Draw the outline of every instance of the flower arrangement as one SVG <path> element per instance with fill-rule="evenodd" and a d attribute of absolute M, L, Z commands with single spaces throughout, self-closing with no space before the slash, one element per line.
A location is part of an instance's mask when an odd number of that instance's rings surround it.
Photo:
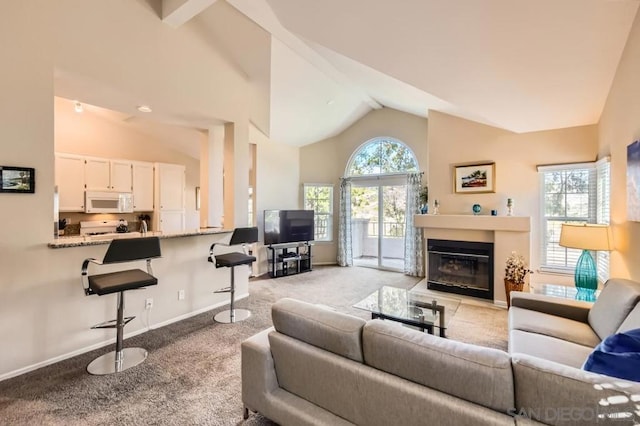
<path fill-rule="evenodd" d="M 423 187 L 422 187 L 419 194 L 420 202 L 423 204 L 427 204 L 428 202 L 428 194 L 429 196 L 428 188 L 429 187 L 425 186 Z"/>
<path fill-rule="evenodd" d="M 507 257 L 505 272 L 505 280 L 510 281 L 516 284 L 524 284 L 525 279 L 527 274 L 533 272 L 528 269 L 523 256 L 518 254 L 514 250 L 508 258 Z"/>

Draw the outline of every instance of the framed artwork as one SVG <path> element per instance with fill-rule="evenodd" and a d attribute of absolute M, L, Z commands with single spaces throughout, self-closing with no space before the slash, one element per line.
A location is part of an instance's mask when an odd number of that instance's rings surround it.
<path fill-rule="evenodd" d="M 495 192 L 495 162 L 485 163 L 466 165 L 458 165 L 454 167 L 454 193 L 486 193 Z"/>
<path fill-rule="evenodd" d="M 33 168 L 16 167 L 8 166 L 0 166 L 0 192 L 5 193 L 35 193 L 35 169 Z"/>
<path fill-rule="evenodd" d="M 640 221 L 640 141 L 636 141 L 627 146 L 627 213 L 629 221 Z"/>

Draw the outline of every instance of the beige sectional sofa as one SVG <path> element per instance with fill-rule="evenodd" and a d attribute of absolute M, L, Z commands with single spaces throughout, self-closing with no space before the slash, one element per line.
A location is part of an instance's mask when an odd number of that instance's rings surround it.
<path fill-rule="evenodd" d="M 282 425 L 515 425 L 552 424 L 556 425 L 629 424 L 634 423 L 611 418 L 611 413 L 629 412 L 628 404 L 602 405 L 598 402 L 613 396 L 640 394 L 640 384 L 615 380 L 525 353 L 508 353 L 429 335 L 390 321 L 373 320 L 367 321 L 322 307 L 291 299 L 282 299 L 272 306 L 273 327 L 250 338 L 242 343 L 242 396 L 246 416 L 251 409 Z M 528 310 L 542 301 L 517 295 L 516 309 Z M 525 333 L 540 334 L 532 330 L 519 330 Z M 518 341 L 527 342 L 521 335 Z M 563 307 L 560 311 L 574 311 Z"/>
<path fill-rule="evenodd" d="M 511 308 L 509 312 L 509 353 L 524 353 L 572 367 L 580 368 L 594 348 L 598 344 L 605 338 L 613 334 L 640 328 L 640 283 L 624 279 L 609 279 L 605 285 L 595 303 L 583 302 L 536 294 L 517 292 L 511 292 Z"/>

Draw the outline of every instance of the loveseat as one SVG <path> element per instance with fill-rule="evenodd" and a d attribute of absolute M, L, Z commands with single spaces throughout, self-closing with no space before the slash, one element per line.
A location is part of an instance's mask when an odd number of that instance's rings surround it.
<path fill-rule="evenodd" d="M 524 353 L 572 367 L 580 368 L 593 350 L 603 339 L 614 334 L 640 328 L 640 282 L 623 279 L 610 279 L 605 284 L 595 303 L 584 302 L 524 292 L 511 292 L 511 307 L 509 311 L 509 353 Z"/>
<path fill-rule="evenodd" d="M 610 413 L 619 412 L 622 405 L 599 406 L 598 402 L 609 397 L 640 393 L 640 385 L 616 380 L 526 354 L 511 353 L 441 338 L 420 332 L 390 321 L 375 320 L 367 321 L 319 306 L 291 299 L 281 299 L 272 306 L 273 327 L 257 334 L 242 343 L 242 397 L 247 418 L 250 409 L 282 425 L 526 425 L 543 424 L 566 425 L 605 424 L 612 422 Z M 616 419 L 615 424 L 634 424 Z"/>

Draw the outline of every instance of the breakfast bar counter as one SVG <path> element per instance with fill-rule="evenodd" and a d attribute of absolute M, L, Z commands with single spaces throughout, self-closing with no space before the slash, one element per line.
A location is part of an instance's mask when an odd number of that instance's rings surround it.
<path fill-rule="evenodd" d="M 86 235 L 62 236 L 48 243 L 48 247 L 54 249 L 105 244 L 109 243 L 114 239 L 158 236 L 160 239 L 188 237 L 193 236 L 231 233 L 231 230 L 220 228 L 202 228 L 193 230 L 187 230 L 177 233 L 165 233 L 154 231 L 150 231 L 143 234 L 139 232 L 130 232 L 118 234 L 98 235 Z"/>
<path fill-rule="evenodd" d="M 102 260 L 111 241 L 120 238 L 133 238 L 143 236 L 139 231 L 119 234 L 72 236 L 62 236 L 54 240 L 45 239 L 32 247 L 33 257 L 39 262 L 37 267 L 31 267 L 20 257 L 11 258 L 10 250 L 5 251 L 3 262 L 23 263 L 30 271 L 31 280 L 29 285 L 36 288 L 40 296 L 26 306 L 18 301 L 27 289 L 21 280 L 5 274 L 3 278 L 3 289 L 16 288 L 11 298 L 3 294 L 2 307 L 4 322 L 0 326 L 0 332 L 7 343 L 17 340 L 19 336 L 29 336 L 28 343 L 20 349 L 8 344 L 0 370 L 0 380 L 17 375 L 83 353 L 114 344 L 114 329 L 91 329 L 93 325 L 112 318 L 117 304 L 116 294 L 85 296 L 81 278 L 82 264 L 87 257 Z M 225 244 L 233 232 L 222 228 L 193 229 L 185 232 L 170 234 L 149 231 L 144 235 L 160 237 L 161 256 L 153 260 L 153 274 L 159 283 L 142 291 L 131 291 L 127 296 L 125 315 L 134 317 L 125 330 L 125 346 L 128 338 L 201 313 L 206 313 L 210 326 L 215 328 L 212 309 L 227 309 L 230 300 L 229 293 L 214 293 L 230 285 L 231 280 L 229 268 L 217 268 L 208 259 L 211 245 L 216 242 L 215 255 L 242 250 L 240 246 L 229 246 Z M 249 266 L 236 267 L 235 282 L 235 299 L 239 307 L 251 307 L 246 299 L 249 294 Z M 92 265 L 89 273 L 107 273 L 125 269 L 145 268 L 144 261 L 137 261 L 126 265 Z M 45 334 L 41 332 L 42 328 L 51 330 Z"/>

